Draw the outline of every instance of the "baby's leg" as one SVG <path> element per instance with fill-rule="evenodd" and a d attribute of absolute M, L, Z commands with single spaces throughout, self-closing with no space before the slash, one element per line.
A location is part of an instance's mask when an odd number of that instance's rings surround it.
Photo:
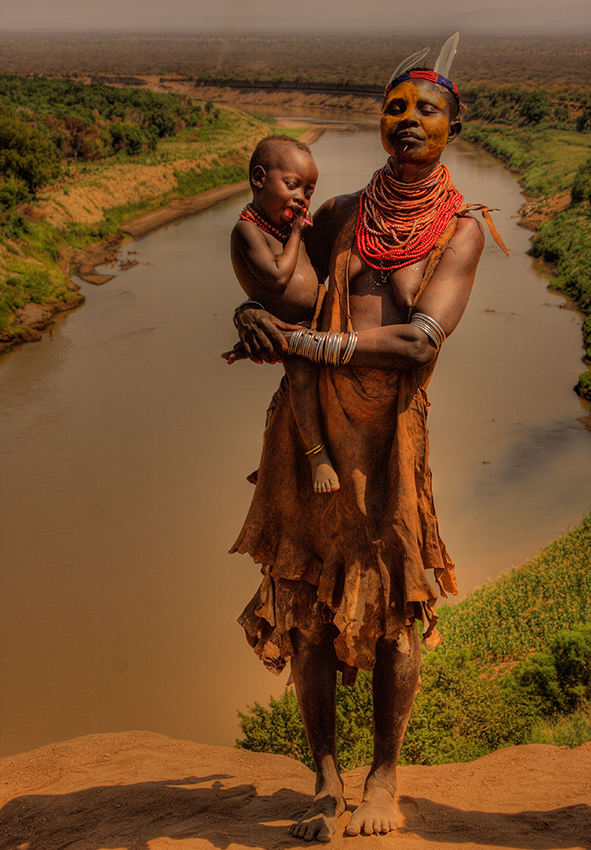
<path fill-rule="evenodd" d="M 328 493 L 339 489 L 340 485 L 337 474 L 333 467 L 327 450 L 323 443 L 323 437 L 320 425 L 320 410 L 319 405 L 317 371 L 315 365 L 305 359 L 293 357 L 285 359 L 284 364 L 289 379 L 290 397 L 293 412 L 311 466 L 314 490 L 319 493 Z"/>

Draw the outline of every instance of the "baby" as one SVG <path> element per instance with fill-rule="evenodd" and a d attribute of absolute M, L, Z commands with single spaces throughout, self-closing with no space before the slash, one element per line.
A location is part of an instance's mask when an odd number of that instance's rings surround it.
<path fill-rule="evenodd" d="M 313 317 L 319 286 L 318 278 L 307 255 L 302 238 L 303 229 L 312 224 L 308 209 L 318 176 L 318 170 L 308 146 L 287 136 L 270 136 L 259 142 L 250 160 L 249 177 L 253 199 L 242 212 L 231 234 L 231 259 L 238 281 L 249 298 L 263 305 L 265 309 L 283 321 L 291 323 L 309 323 Z M 318 493 L 327 493 L 339 489 L 339 481 L 324 444 L 320 420 L 317 374 L 314 364 L 302 358 L 286 356 L 283 361 L 289 380 L 290 399 L 295 419 L 311 466 L 314 490 Z"/>

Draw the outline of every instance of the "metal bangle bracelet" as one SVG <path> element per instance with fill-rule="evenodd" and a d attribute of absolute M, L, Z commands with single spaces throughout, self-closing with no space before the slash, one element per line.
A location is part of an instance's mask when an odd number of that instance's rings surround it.
<path fill-rule="evenodd" d="M 292 333 L 288 345 L 288 354 L 293 355 L 297 353 L 299 342 L 301 338 L 305 332 L 305 328 L 303 328 Z"/>
<path fill-rule="evenodd" d="M 347 365 L 351 358 L 355 350 L 358 338 L 358 334 L 355 330 L 348 333 L 348 341 L 341 359 L 341 366 Z"/>
<path fill-rule="evenodd" d="M 412 315 L 410 322 L 424 332 L 434 344 L 438 351 L 446 337 L 446 333 L 436 320 L 426 314 L 417 312 Z"/>

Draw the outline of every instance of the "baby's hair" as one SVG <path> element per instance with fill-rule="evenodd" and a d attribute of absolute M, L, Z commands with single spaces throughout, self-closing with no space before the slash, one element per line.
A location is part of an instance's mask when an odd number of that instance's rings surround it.
<path fill-rule="evenodd" d="M 267 172 L 274 164 L 275 157 L 289 146 L 293 146 L 311 155 L 310 148 L 302 142 L 287 135 L 272 135 L 264 138 L 258 143 L 251 157 L 249 167 L 249 179 L 252 186 L 252 175 L 256 166 L 262 166 Z"/>

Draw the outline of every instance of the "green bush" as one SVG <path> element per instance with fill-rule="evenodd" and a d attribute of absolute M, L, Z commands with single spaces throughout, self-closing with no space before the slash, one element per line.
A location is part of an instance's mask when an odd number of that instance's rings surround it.
<path fill-rule="evenodd" d="M 578 132 L 591 132 L 591 106 L 589 103 L 578 117 L 576 123 L 576 128 Z"/>
<path fill-rule="evenodd" d="M 529 742 L 562 747 L 578 747 L 591 739 L 591 704 L 586 704 L 574 714 L 559 717 L 551 721 L 537 721 L 533 726 L 529 736 Z"/>
<path fill-rule="evenodd" d="M 253 706 L 247 708 L 247 713 L 238 712 L 240 726 L 245 737 L 236 741 L 236 747 L 256 752 L 270 752 L 291 757 L 313 767 L 299 710 L 295 693 L 290 689 L 286 689 L 283 695 L 277 700 L 271 696 L 268 709 L 257 703 Z"/>
<path fill-rule="evenodd" d="M 520 110 L 527 123 L 538 124 L 551 115 L 552 109 L 547 92 L 543 89 L 528 90 L 523 92 L 520 99 Z"/>
<path fill-rule="evenodd" d="M 578 394 L 582 397 L 586 399 L 591 401 L 591 369 L 589 369 L 580 375 L 578 382 L 575 388 Z"/>
<path fill-rule="evenodd" d="M 7 180 L 0 183 L 0 211 L 4 210 L 8 210 L 27 200 L 29 200 L 31 196 L 25 183 L 17 180 Z"/>
<path fill-rule="evenodd" d="M 521 689 L 526 692 L 531 700 L 539 704 L 541 712 L 558 713 L 566 714 L 576 712 L 591 699 L 591 622 L 570 631 L 564 630 L 558 633 L 547 650 L 538 652 L 520 664 L 513 673 L 515 680 Z"/>
<path fill-rule="evenodd" d="M 572 199 L 574 203 L 591 202 L 591 157 L 587 161 L 580 166 L 575 177 L 572 189 Z"/>
<path fill-rule="evenodd" d="M 415 700 L 400 759 L 401 764 L 439 764 L 474 760 L 504 746 L 524 743 L 532 724 L 532 712 L 526 699 L 509 692 L 493 680 L 483 677 L 481 668 L 468 660 L 468 653 L 431 651 L 424 655 L 421 673 L 421 689 Z"/>
<path fill-rule="evenodd" d="M 532 254 L 556 265 L 556 277 L 552 282 L 552 286 L 565 292 L 577 300 L 586 312 L 591 308 L 591 214 L 587 208 L 574 207 L 556 215 L 552 220 L 544 223 L 535 236 L 532 245 Z"/>
<path fill-rule="evenodd" d="M 23 119 L 13 110 L 0 105 L 0 175 L 12 182 L 23 182 L 31 192 L 55 178 L 61 169 L 57 150 L 41 131 Z"/>

